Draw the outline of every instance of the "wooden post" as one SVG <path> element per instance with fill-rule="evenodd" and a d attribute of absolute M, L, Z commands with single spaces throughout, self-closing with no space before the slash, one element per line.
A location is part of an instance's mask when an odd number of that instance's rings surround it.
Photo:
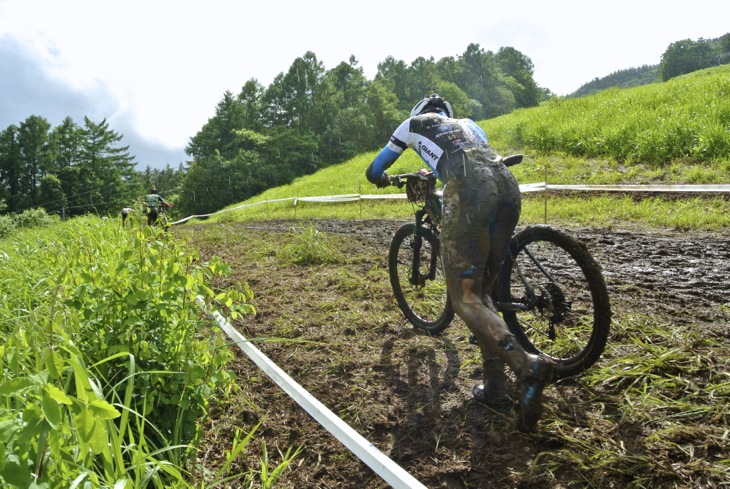
<path fill-rule="evenodd" d="M 547 224 L 547 191 L 548 193 L 547 186 L 547 163 L 545 163 L 545 190 L 542 191 L 543 195 L 543 216 L 544 224 Z"/>

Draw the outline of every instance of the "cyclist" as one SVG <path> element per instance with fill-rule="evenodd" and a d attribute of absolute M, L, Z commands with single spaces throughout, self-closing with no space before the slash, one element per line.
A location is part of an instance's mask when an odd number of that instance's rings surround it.
<path fill-rule="evenodd" d="M 511 402 L 504 390 L 504 362 L 514 371 L 518 379 L 519 395 L 518 428 L 524 431 L 534 431 L 542 411 L 542 392 L 552 374 L 552 361 L 546 357 L 530 354 L 523 349 L 496 310 L 491 298 L 491 293 L 521 211 L 521 195 L 517 181 L 490 145 L 484 131 L 471 119 L 455 119 L 451 104 L 435 93 L 422 99 L 414 106 L 408 119 L 402 122 L 365 171 L 367 179 L 381 189 L 391 183 L 387 170 L 407 148 L 413 149 L 443 183 L 443 211 L 441 221 L 441 252 L 447 286 L 455 312 L 461 317 L 478 340 L 482 356 L 484 384 L 475 386 L 473 392 L 476 400 L 495 408 L 506 408 Z"/>
<path fill-rule="evenodd" d="M 159 215 L 161 205 L 170 209 L 172 205 L 163 199 L 159 194 L 156 188 L 152 187 L 149 194 L 145 195 L 145 203 L 147 207 L 147 223 L 150 227 L 155 223 Z"/>

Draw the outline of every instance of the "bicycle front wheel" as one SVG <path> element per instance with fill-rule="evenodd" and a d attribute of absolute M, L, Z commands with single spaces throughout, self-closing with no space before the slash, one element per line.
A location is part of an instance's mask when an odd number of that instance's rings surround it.
<path fill-rule="evenodd" d="M 399 307 L 409 322 L 415 327 L 425 331 L 432 335 L 436 335 L 445 329 L 453 319 L 454 313 L 448 297 L 439 250 L 439 238 L 429 229 L 421 229 L 420 236 L 416 236 L 416 223 L 409 223 L 400 227 L 396 232 L 391 243 L 388 262 L 390 281 Z"/>
<path fill-rule="evenodd" d="M 566 377 L 580 373 L 594 364 L 603 352 L 608 338 L 611 316 L 609 297 L 601 269 L 583 243 L 556 229 L 542 225 L 528 227 L 513 237 L 495 291 L 496 298 L 504 319 L 522 346 L 529 352 L 545 354 L 556 362 L 555 377 Z"/>

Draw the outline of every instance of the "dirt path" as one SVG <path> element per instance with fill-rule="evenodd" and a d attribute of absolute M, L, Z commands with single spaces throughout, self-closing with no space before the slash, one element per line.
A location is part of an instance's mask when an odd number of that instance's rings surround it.
<path fill-rule="evenodd" d="M 722 334 L 729 318 L 720 309 L 721 304 L 730 304 L 730 238 L 719 234 L 673 231 L 643 233 L 637 230 L 620 231 L 595 229 L 575 228 L 569 232 L 588 244 L 591 251 L 604 268 L 604 275 L 616 305 L 629 303 L 633 305 L 644 304 L 647 312 L 655 311 L 670 315 L 678 322 L 701 322 Z M 317 229 L 331 234 L 352 237 L 381 249 L 386 253 L 394 231 L 403 222 L 370 220 L 358 221 L 323 220 L 316 223 Z M 303 224 L 298 221 L 278 221 L 246 226 L 251 230 L 286 232 Z"/>
<path fill-rule="evenodd" d="M 511 415 L 497 414 L 471 401 L 471 387 L 480 380 L 480 361 L 476 348 L 468 343 L 466 328 L 457 321 L 436 339 L 419 333 L 404 321 L 393 300 L 387 277 L 386 253 L 394 230 L 403 222 L 326 220 L 313 223 L 320 232 L 338 236 L 344 259 L 338 264 L 303 267 L 280 264 L 275 255 L 292 230 L 309 224 L 296 221 L 220 225 L 214 239 L 196 238 L 196 227 L 184 227 L 174 232 L 190 236 L 205 258 L 214 254 L 223 257 L 236 271 L 225 287 L 245 280 L 255 292 L 256 317 L 247 317 L 235 325 L 249 338 L 287 338 L 298 342 L 261 342 L 258 347 L 329 408 L 428 487 L 460 488 L 495 487 L 560 487 L 561 473 L 552 481 L 531 478 L 529 464 L 540 452 L 556 448 L 560 442 L 548 436 L 521 434 L 513 429 Z M 729 339 L 730 240 L 711 234 L 574 229 L 570 232 L 586 242 L 603 267 L 614 309 L 655 315 L 673 324 L 696 324 L 715 337 Z M 241 355 L 236 364 L 245 401 L 215 406 L 210 426 L 205 427 L 210 445 L 222 453 L 236 426 L 250 426 L 260 421 L 271 458 L 279 458 L 275 451 L 302 445 L 303 451 L 281 481 L 281 487 L 312 488 L 380 488 L 389 486 L 313 420 Z M 572 415 L 579 416 L 584 387 L 566 384 L 547 393 L 549 404 L 576 406 Z M 256 468 L 260 454 L 253 451 L 247 463 Z M 564 415 L 549 407 L 545 418 Z M 613 480 L 616 488 L 628 481 Z M 562 474 L 568 481 L 577 474 Z"/>

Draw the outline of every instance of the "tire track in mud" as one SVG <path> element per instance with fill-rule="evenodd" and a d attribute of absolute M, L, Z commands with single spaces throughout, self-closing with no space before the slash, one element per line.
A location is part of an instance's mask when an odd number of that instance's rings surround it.
<path fill-rule="evenodd" d="M 727 325 L 730 320 L 730 239 L 718 233 L 664 230 L 620 230 L 608 229 L 562 228 L 572 235 L 584 241 L 601 266 L 610 292 L 612 306 L 616 311 L 629 309 L 651 314 L 659 314 L 678 324 L 697 323 L 718 335 L 730 336 Z M 383 220 L 346 220 L 329 219 L 306 222 L 295 220 L 259 222 L 248 228 L 284 231 L 312 225 L 322 232 L 355 236 L 381 246 L 385 257 L 394 231 L 405 221 Z"/>
<path fill-rule="evenodd" d="M 586 243 L 602 265 L 614 308 L 619 309 L 629 308 L 649 314 L 662 314 L 678 324 L 692 323 L 709 328 L 714 333 L 728 337 L 727 325 L 730 312 L 730 241 L 718 234 L 672 232 L 668 234 L 627 232 L 578 230 L 572 232 Z"/>

